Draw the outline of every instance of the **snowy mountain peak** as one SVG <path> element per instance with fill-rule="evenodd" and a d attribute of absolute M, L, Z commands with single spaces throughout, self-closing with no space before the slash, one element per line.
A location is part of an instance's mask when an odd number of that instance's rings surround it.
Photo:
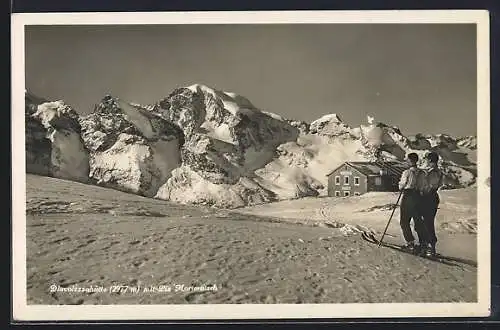
<path fill-rule="evenodd" d="M 246 98 L 235 93 L 222 91 L 200 84 L 195 84 L 190 86 L 176 89 L 166 98 L 158 102 L 153 111 L 162 117 L 182 128 L 187 138 L 196 134 L 204 134 L 213 139 L 222 141 L 236 146 L 245 147 L 251 145 L 261 145 L 266 143 L 264 136 L 268 139 L 267 143 L 283 140 L 283 135 L 288 136 L 296 129 L 287 123 L 281 116 L 258 109 Z M 269 127 L 269 132 L 264 128 Z"/>
<path fill-rule="evenodd" d="M 329 114 L 325 115 L 314 121 L 310 125 L 310 133 L 328 136 L 338 136 L 351 133 L 351 128 L 343 122 L 338 114 L 332 113 L 334 114 Z"/>
<path fill-rule="evenodd" d="M 25 96 L 26 152 L 27 172 L 34 173 L 83 182 L 87 182 L 89 178 L 89 155 L 81 136 L 81 127 L 78 121 L 79 116 L 73 108 L 60 100 L 51 102 L 27 92 Z"/>
<path fill-rule="evenodd" d="M 47 100 L 37 96 L 31 93 L 27 90 L 25 90 L 25 114 L 26 116 L 30 116 L 35 113 L 38 109 L 38 105 L 48 102 Z"/>
<path fill-rule="evenodd" d="M 212 96 L 217 96 L 219 93 L 219 95 L 224 92 L 221 91 L 203 84 L 196 83 L 196 84 L 184 87 L 195 93 L 206 93 L 214 95 Z"/>
<path fill-rule="evenodd" d="M 333 114 L 327 114 L 314 121 L 313 122 L 313 123 L 326 122 L 335 122 L 339 123 L 342 122 L 342 121 L 339 115 L 335 113 L 331 113 Z"/>
<path fill-rule="evenodd" d="M 36 105 L 41 104 L 46 102 L 50 102 L 48 100 L 38 96 L 32 93 L 28 90 L 25 90 L 25 101 L 27 104 Z"/>
<path fill-rule="evenodd" d="M 96 106 L 95 104 L 94 111 L 96 113 L 121 113 L 121 111 L 116 98 L 109 94 L 106 94 Z"/>
<path fill-rule="evenodd" d="M 248 113 L 248 110 L 253 111 L 259 111 L 247 98 L 236 93 L 228 91 L 224 91 L 220 90 L 201 84 L 194 84 L 185 88 L 199 95 L 210 102 L 215 100 L 215 103 L 220 103 L 226 110 L 230 111 L 233 115 L 237 115 L 239 113 Z"/>

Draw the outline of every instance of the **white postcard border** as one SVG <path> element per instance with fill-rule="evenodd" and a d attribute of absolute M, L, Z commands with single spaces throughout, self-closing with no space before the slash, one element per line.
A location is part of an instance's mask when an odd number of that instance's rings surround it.
<path fill-rule="evenodd" d="M 333 318 L 412 317 L 481 317 L 490 315 L 490 269 L 490 190 L 486 182 L 490 175 L 490 120 L 489 13 L 484 10 L 423 10 L 393 11 L 270 11 L 248 12 L 205 12 L 103 13 L 24 13 L 11 15 L 12 37 L 12 197 L 13 286 L 12 293 L 13 318 L 17 321 L 41 320 L 45 321 L 66 320 L 127 320 L 232 319 Z M 24 26 L 30 25 L 176 24 L 262 24 L 266 23 L 283 24 L 344 24 L 383 23 L 406 24 L 410 23 L 427 24 L 431 23 L 448 24 L 477 24 L 477 103 L 478 175 L 477 179 L 478 197 L 478 223 L 477 242 L 478 278 L 477 283 L 478 303 L 443 303 L 329 304 L 230 304 L 192 305 L 27 305 L 26 283 L 26 199 L 24 96 L 25 87 L 24 48 Z"/>

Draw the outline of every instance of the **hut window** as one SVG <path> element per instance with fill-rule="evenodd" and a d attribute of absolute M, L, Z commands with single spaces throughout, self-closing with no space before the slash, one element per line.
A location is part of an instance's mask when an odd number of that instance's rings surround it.
<path fill-rule="evenodd" d="M 354 194 L 355 196 L 359 196 L 361 194 L 359 192 L 355 192 Z"/>
<path fill-rule="evenodd" d="M 360 184 L 360 178 L 358 177 L 354 177 L 354 185 L 355 185 L 359 186 Z"/>
<path fill-rule="evenodd" d="M 344 191 L 344 197 L 346 197 L 350 196 L 350 192 L 348 191 Z"/>
<path fill-rule="evenodd" d="M 344 185 L 349 185 L 349 178 L 350 177 L 346 176 L 344 178 Z"/>
<path fill-rule="evenodd" d="M 336 185 L 340 185 L 340 176 L 335 176 L 335 183 Z"/>
<path fill-rule="evenodd" d="M 335 195 L 336 197 L 340 197 L 340 191 L 335 191 Z"/>
<path fill-rule="evenodd" d="M 380 186 L 382 183 L 381 177 L 376 177 L 375 180 L 375 185 Z"/>

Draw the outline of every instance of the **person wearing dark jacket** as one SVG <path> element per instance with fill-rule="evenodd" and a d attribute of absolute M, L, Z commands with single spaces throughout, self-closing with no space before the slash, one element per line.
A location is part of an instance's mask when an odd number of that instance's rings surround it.
<path fill-rule="evenodd" d="M 442 186 L 443 180 L 443 175 L 438 166 L 439 157 L 437 153 L 431 152 L 425 156 L 429 165 L 425 173 L 425 183 L 421 190 L 421 204 L 420 213 L 422 214 L 424 222 L 428 244 L 426 248 L 426 255 L 436 255 L 436 247 L 437 239 L 435 231 L 435 219 L 440 200 L 438 193 L 439 188 Z"/>
<path fill-rule="evenodd" d="M 404 248 L 412 252 L 418 252 L 419 248 L 415 243 L 415 241 L 410 224 L 412 219 L 419 239 L 419 243 L 421 246 L 427 241 L 423 227 L 423 221 L 421 213 L 420 215 L 421 201 L 422 179 L 425 173 L 417 167 L 418 157 L 417 153 L 411 153 L 406 157 L 410 167 L 402 173 L 399 184 L 399 188 L 402 193 L 402 196 L 400 208 L 400 224 L 404 238 L 406 242 Z"/>

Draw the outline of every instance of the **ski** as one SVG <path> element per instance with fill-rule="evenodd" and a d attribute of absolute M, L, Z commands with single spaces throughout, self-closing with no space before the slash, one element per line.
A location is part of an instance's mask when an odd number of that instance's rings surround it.
<path fill-rule="evenodd" d="M 462 264 L 477 268 L 477 263 L 476 261 L 463 258 L 445 256 L 438 253 L 437 255 L 436 253 L 436 258 L 443 259 L 446 261 L 459 263 Z M 363 232 L 362 235 L 365 240 L 371 240 L 373 244 L 378 244 L 379 240 L 371 233 Z M 389 243 L 382 243 L 384 244 L 393 245 L 393 246 L 401 248 L 397 245 Z M 407 251 L 402 251 L 402 252 L 406 252 L 411 253 Z"/>
<path fill-rule="evenodd" d="M 429 256 L 417 254 L 403 249 L 402 247 L 396 244 L 389 243 L 383 242 L 380 245 L 380 241 L 370 233 L 362 232 L 361 237 L 366 241 L 372 244 L 379 245 L 395 250 L 418 257 L 448 265 L 450 266 L 461 267 L 461 265 L 446 259 L 446 257 L 442 257 L 438 255 L 434 256 Z"/>

